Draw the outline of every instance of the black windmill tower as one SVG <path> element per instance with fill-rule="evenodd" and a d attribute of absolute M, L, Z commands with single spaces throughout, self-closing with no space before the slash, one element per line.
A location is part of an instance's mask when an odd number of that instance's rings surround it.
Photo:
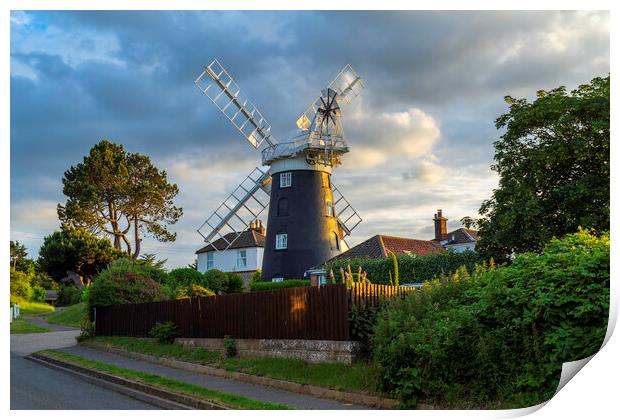
<path fill-rule="evenodd" d="M 207 243 L 213 243 L 218 239 L 226 245 L 216 250 L 222 251 L 230 247 L 243 232 L 269 207 L 262 271 L 263 280 L 302 278 L 306 270 L 342 252 L 344 238 L 361 222 L 361 218 L 332 182 L 331 177 L 334 168 L 341 164 L 341 156 L 349 150 L 344 138 L 341 122 L 341 106 L 350 102 L 358 96 L 363 86 L 361 79 L 350 66 L 346 65 L 297 120 L 298 134 L 286 143 L 279 143 L 271 133 L 271 125 L 241 91 L 233 79 L 217 60 L 213 60 L 195 81 L 196 86 L 212 101 L 255 149 L 261 149 L 263 167 L 268 169 L 255 168 L 202 225 L 198 231 Z"/>

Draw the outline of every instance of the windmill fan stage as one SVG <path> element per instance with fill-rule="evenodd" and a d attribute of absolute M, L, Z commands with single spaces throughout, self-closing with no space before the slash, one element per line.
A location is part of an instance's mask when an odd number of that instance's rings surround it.
<path fill-rule="evenodd" d="M 361 218 L 331 180 L 333 169 L 341 164 L 341 157 L 350 150 L 344 138 L 341 120 L 341 106 L 348 104 L 357 97 L 363 88 L 363 82 L 350 65 L 346 65 L 305 111 L 296 122 L 299 132 L 291 141 L 280 143 L 271 132 L 271 125 L 258 109 L 244 94 L 226 70 L 217 60 L 213 60 L 198 77 L 194 83 L 217 107 L 252 146 L 261 152 L 262 164 L 267 170 L 256 167 L 197 230 L 208 244 L 225 243 L 225 247 L 212 247 L 218 251 L 228 249 L 251 224 L 268 208 L 265 245 L 262 268 L 262 280 L 271 280 L 303 278 L 305 271 L 339 254 L 348 248 L 345 239 L 360 222 Z"/>

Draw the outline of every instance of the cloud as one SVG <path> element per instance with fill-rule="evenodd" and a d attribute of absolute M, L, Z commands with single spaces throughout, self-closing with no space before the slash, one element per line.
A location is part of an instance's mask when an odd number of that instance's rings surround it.
<path fill-rule="evenodd" d="M 475 216 L 481 201 L 488 197 L 498 180 L 488 168 L 493 159 L 493 142 L 499 135 L 492 122 L 506 110 L 504 95 L 532 98 L 537 90 L 566 85 L 569 89 L 609 72 L 609 12 L 432 12 L 428 11 L 370 12 L 346 11 L 322 12 L 136 11 L 12 11 L 11 16 L 11 238 L 47 235 L 58 225 L 50 211 L 24 219 L 36 209 L 55 209 L 55 203 L 64 201 L 60 181 L 65 170 L 79 161 L 103 137 L 124 145 L 128 151 L 145 153 L 179 185 L 178 203 L 186 212 L 174 229 L 179 234 L 176 243 L 162 244 L 147 238 L 144 252 L 156 252 L 173 267 L 190 263 L 202 241 L 195 229 L 260 161 L 260 157 L 192 83 L 206 63 L 216 56 L 272 124 L 278 140 L 287 142 L 297 117 L 347 62 L 363 77 L 366 88 L 359 100 L 343 109 L 343 125 L 351 150 L 334 173 L 334 180 L 364 219 L 350 240 L 354 244 L 376 233 L 429 237 L 429 219 L 440 206 L 455 225 L 463 215 Z M 36 255 L 36 244 L 28 251 Z"/>

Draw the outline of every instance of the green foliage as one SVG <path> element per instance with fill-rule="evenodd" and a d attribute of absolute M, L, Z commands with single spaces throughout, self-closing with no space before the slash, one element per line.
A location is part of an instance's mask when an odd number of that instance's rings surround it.
<path fill-rule="evenodd" d="M 51 332 L 48 328 L 43 327 L 30 323 L 23 319 L 19 318 L 10 323 L 10 334 L 17 334 L 36 333 L 40 333 Z"/>
<path fill-rule="evenodd" d="M 213 296 L 216 294 L 209 289 L 196 284 L 188 286 L 183 286 L 177 289 L 176 288 L 175 298 L 178 299 L 188 298 L 195 297 L 204 297 Z"/>
<path fill-rule="evenodd" d="M 121 145 L 103 140 L 92 148 L 83 161 L 65 172 L 63 179 L 63 192 L 68 198 L 65 205 L 58 205 L 58 215 L 62 222 L 87 229 L 94 232 L 102 232 L 112 236 L 115 249 L 121 250 L 121 243 L 125 244 L 127 253 L 131 254 L 135 260 L 140 253 L 140 231 L 148 234 L 160 241 L 175 241 L 176 235 L 167 230 L 167 226 L 176 223 L 182 214 L 182 209 L 173 205 L 173 200 L 178 193 L 178 186 L 168 183 L 166 172 L 158 170 L 151 162 L 149 157 L 136 153 L 127 153 Z M 128 233 L 132 230 L 135 248 L 132 253 L 132 247 Z"/>
<path fill-rule="evenodd" d="M 281 289 L 285 288 L 300 287 L 306 287 L 310 286 L 310 280 L 286 280 L 281 282 L 257 282 L 250 285 L 250 291 L 254 292 L 261 291 Z"/>
<path fill-rule="evenodd" d="M 95 324 L 91 321 L 89 316 L 85 313 L 82 317 L 80 323 L 80 327 L 81 333 L 76 338 L 77 342 L 82 342 L 95 336 Z"/>
<path fill-rule="evenodd" d="M 225 293 L 226 285 L 228 281 L 228 277 L 226 273 L 217 269 L 211 269 L 204 273 L 204 277 L 206 284 L 206 286 L 217 294 L 221 294 Z"/>
<path fill-rule="evenodd" d="M 74 305 L 80 302 L 81 294 L 82 293 L 77 287 L 72 284 L 62 285 L 58 293 L 58 297 L 56 303 L 57 306 L 67 306 Z"/>
<path fill-rule="evenodd" d="M 479 255 L 473 251 L 466 251 L 459 253 L 450 250 L 433 255 L 419 256 L 403 254 L 396 256 L 400 283 L 425 282 L 444 274 L 456 271 L 459 267 L 464 266 L 471 270 L 474 266 L 482 261 Z M 394 269 L 394 262 L 392 258 L 352 258 L 333 261 L 326 265 L 326 271 L 340 272 L 343 279 L 344 275 L 340 269 L 348 266 L 357 267 L 361 266 L 367 274 L 367 278 L 374 284 L 390 284 L 390 274 Z"/>
<path fill-rule="evenodd" d="M 63 224 L 61 229 L 44 238 L 43 244 L 40 249 L 38 262 L 42 269 L 57 280 L 66 276 L 68 270 L 73 271 L 87 280 L 92 279 L 97 273 L 105 268 L 112 261 L 125 254 L 114 249 L 108 239 L 102 239 L 83 229 L 77 229 Z"/>
<path fill-rule="evenodd" d="M 155 254 L 146 253 L 136 260 L 136 263 L 140 265 L 142 274 L 150 278 L 158 283 L 162 285 L 166 284 L 168 281 L 168 274 L 164 266 L 168 259 L 157 260 Z"/>
<path fill-rule="evenodd" d="M 168 278 L 167 282 L 173 289 L 190 286 L 195 284 L 204 287 L 208 287 L 208 284 L 206 280 L 204 275 L 198 271 L 191 268 L 178 268 L 171 270 L 168 274 Z"/>
<path fill-rule="evenodd" d="M 30 276 L 23 272 L 10 269 L 10 295 L 27 301 L 31 299 L 32 295 L 32 289 L 30 285 Z"/>
<path fill-rule="evenodd" d="M 46 290 L 59 290 L 60 286 L 58 282 L 54 281 L 48 274 L 43 272 L 35 271 L 31 278 L 31 283 L 32 287 L 37 286 L 41 287 Z"/>
<path fill-rule="evenodd" d="M 253 283 L 261 281 L 262 271 L 259 269 L 254 272 L 250 281 L 250 283 Z"/>
<path fill-rule="evenodd" d="M 479 211 L 481 218 L 477 220 L 465 218 L 466 224 L 478 225 L 480 239 L 476 249 L 487 258 L 493 256 L 501 262 L 513 252 L 539 251 L 553 236 L 559 237 L 577 230 L 579 226 L 601 230 L 610 229 L 610 81 L 609 77 L 596 78 L 568 94 L 564 87 L 537 93 L 537 99 L 530 103 L 525 99 L 505 98 L 510 107 L 509 112 L 496 119 L 497 128 L 507 130 L 495 144 L 495 164 L 492 168 L 499 174 L 499 185 L 490 199 L 483 202 Z"/>
<path fill-rule="evenodd" d="M 132 303 L 142 303 L 163 300 L 167 297 L 161 285 L 145 275 L 140 264 L 128 259 L 119 259 L 111 264 L 107 269 L 99 273 L 90 287 L 90 291 L 88 295 L 89 314 L 92 316 L 92 308 L 96 306 L 107 306 L 115 304 Z"/>
<path fill-rule="evenodd" d="M 509 409 L 541 403 L 552 396 L 558 384 L 562 363 L 590 356 L 600 348 L 606 331 L 609 306 L 609 233 L 597 237 L 585 230 L 548 243 L 542 254 L 518 254 L 511 265 L 488 270 L 479 266 L 471 275 L 465 269 L 426 284 L 422 289 L 392 303 L 380 314 L 373 342 L 374 359 L 379 371 L 380 388 L 401 399 L 405 407 L 413 407 L 420 400 L 458 408 L 502 406 Z"/>
<path fill-rule="evenodd" d="M 348 313 L 349 326 L 351 339 L 360 343 L 360 348 L 358 356 L 365 358 L 370 357 L 371 347 L 371 343 L 380 310 L 380 305 L 361 308 L 354 306 L 351 307 Z"/>
<path fill-rule="evenodd" d="M 169 321 L 170 322 L 158 323 L 151 329 L 150 333 L 151 337 L 155 338 L 159 344 L 172 344 L 177 336 L 179 338 L 179 332 L 177 327 L 174 323 Z"/>
<path fill-rule="evenodd" d="M 75 327 L 80 327 L 83 319 L 86 314 L 87 305 L 84 301 L 79 303 L 71 306 L 64 307 L 62 310 L 56 311 L 45 316 L 46 321 L 51 323 Z"/>
<path fill-rule="evenodd" d="M 232 293 L 241 293 L 243 290 L 243 283 L 244 285 L 243 278 L 238 273 L 232 272 L 227 273 L 227 281 L 225 285 L 225 293 L 229 294 Z"/>
<path fill-rule="evenodd" d="M 31 296 L 32 301 L 41 303 L 45 302 L 46 296 L 46 289 L 43 288 L 39 286 L 35 286 L 33 287 L 32 288 L 32 298 Z"/>
<path fill-rule="evenodd" d="M 235 341 L 234 340 L 231 336 L 227 335 L 223 338 L 224 353 L 227 358 L 231 358 L 236 357 L 238 353 Z"/>

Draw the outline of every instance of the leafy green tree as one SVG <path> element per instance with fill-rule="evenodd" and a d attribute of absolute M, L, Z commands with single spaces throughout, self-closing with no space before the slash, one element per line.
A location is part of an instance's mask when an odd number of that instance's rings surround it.
<path fill-rule="evenodd" d="M 10 295 L 13 296 L 28 300 L 32 297 L 32 289 L 30 283 L 30 276 L 23 272 L 10 269 Z"/>
<path fill-rule="evenodd" d="M 565 87 L 537 92 L 537 98 L 531 103 L 524 99 L 504 98 L 510 106 L 509 112 L 496 119 L 496 128 L 507 130 L 495 144 L 495 164 L 491 167 L 499 174 L 499 185 L 490 199 L 483 202 L 479 211 L 481 219 L 464 218 L 464 224 L 478 226 L 480 239 L 476 249 L 485 256 L 505 260 L 514 252 L 537 251 L 554 236 L 559 237 L 577 230 L 579 226 L 601 230 L 609 229 L 610 219 L 610 77 L 603 78 L 596 78 L 567 95 Z"/>
<path fill-rule="evenodd" d="M 105 234 L 112 237 L 114 248 L 121 250 L 122 243 L 135 260 L 140 253 L 141 235 L 148 234 L 160 241 L 174 241 L 177 235 L 167 230 L 167 225 L 176 223 L 182 214 L 182 209 L 174 206 L 173 199 L 178 193 L 178 186 L 168 183 L 166 171 L 160 171 L 153 165 L 148 157 L 137 153 L 127 153 L 121 145 L 102 140 L 90 150 L 89 155 L 84 157 L 83 162 L 71 167 L 63 176 L 63 192 L 68 198 L 64 205 L 58 204 L 58 215 L 62 222 L 86 229 L 95 234 Z"/>
<path fill-rule="evenodd" d="M 25 246 L 17 241 L 10 241 L 10 261 L 11 267 L 15 270 L 30 274 L 34 273 L 37 267 L 33 260 L 27 258 L 28 254 Z"/>
<path fill-rule="evenodd" d="M 52 278 L 58 280 L 64 277 L 68 271 L 73 271 L 86 280 L 92 279 L 95 274 L 102 270 L 110 263 L 116 259 L 126 255 L 124 252 L 114 249 L 108 239 L 98 237 L 84 229 L 63 225 L 61 229 L 45 237 L 39 252 L 39 258 L 38 262 L 42 269 L 48 273 Z"/>

